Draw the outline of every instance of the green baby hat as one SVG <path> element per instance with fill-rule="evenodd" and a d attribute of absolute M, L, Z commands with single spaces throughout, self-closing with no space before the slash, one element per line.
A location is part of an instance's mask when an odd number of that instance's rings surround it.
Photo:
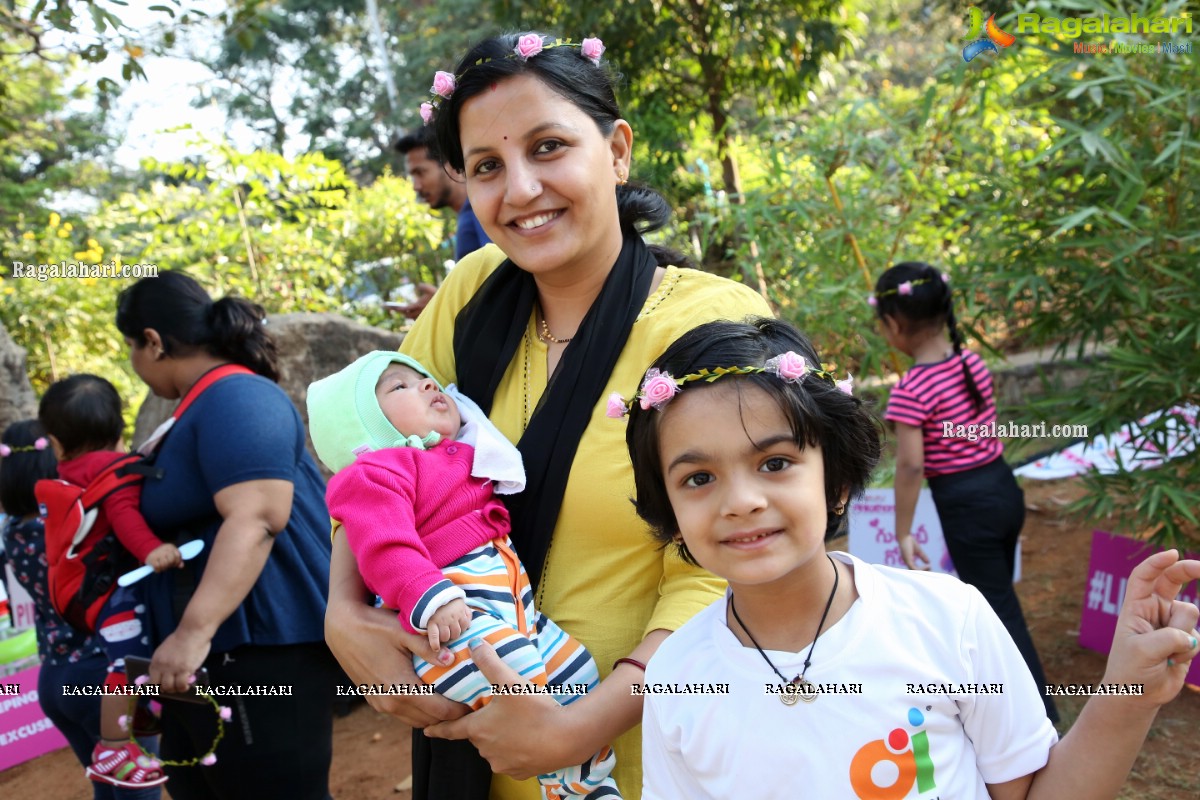
<path fill-rule="evenodd" d="M 309 385 L 307 396 L 310 434 L 319 459 L 335 473 L 354 461 L 360 453 L 395 447 L 413 447 L 425 449 L 438 443 L 442 437 L 434 431 L 424 438 L 402 434 L 390 423 L 380 407 L 375 392 L 377 382 L 385 370 L 393 363 L 402 364 L 435 381 L 440 391 L 442 387 L 423 365 L 407 356 L 394 351 L 374 351 L 361 357 L 340 371 Z"/>

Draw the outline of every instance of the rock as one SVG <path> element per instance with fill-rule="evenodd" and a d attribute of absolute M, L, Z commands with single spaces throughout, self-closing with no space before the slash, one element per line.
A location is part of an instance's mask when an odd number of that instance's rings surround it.
<path fill-rule="evenodd" d="M 0 325 L 0 432 L 14 422 L 35 417 L 37 413 L 37 401 L 26 372 L 26 351 L 15 343 L 5 328 Z"/>
<path fill-rule="evenodd" d="M 268 317 L 268 328 L 278 347 L 281 374 L 280 385 L 295 404 L 307 428 L 306 392 L 309 384 L 341 369 L 358 357 L 373 350 L 397 348 L 402 340 L 402 334 L 366 326 L 334 314 L 320 313 L 294 313 Z M 133 439 L 139 445 L 163 421 L 169 417 L 177 404 L 148 394 L 138 414 Z M 313 453 L 311 440 L 306 437 L 309 451 Z"/>

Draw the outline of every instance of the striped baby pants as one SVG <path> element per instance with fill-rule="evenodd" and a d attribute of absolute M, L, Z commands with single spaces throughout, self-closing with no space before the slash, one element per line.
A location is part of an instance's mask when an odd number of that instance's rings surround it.
<path fill-rule="evenodd" d="M 464 590 L 473 618 L 469 629 L 448 645 L 456 659 L 448 666 L 435 665 L 414 655 L 414 666 L 419 677 L 445 697 L 477 709 L 489 702 L 494 692 L 492 686 L 471 660 L 468 642 L 477 637 L 489 643 L 508 666 L 565 706 L 599 684 L 598 668 L 586 648 L 534 608 L 532 588 L 507 536 L 481 545 L 442 570 L 447 578 Z M 608 745 L 583 764 L 538 776 L 545 799 L 554 800 L 573 797 L 600 798 L 622 797 L 610 775 L 616 756 Z M 509 687 L 496 687 L 495 692 L 504 692 Z"/>

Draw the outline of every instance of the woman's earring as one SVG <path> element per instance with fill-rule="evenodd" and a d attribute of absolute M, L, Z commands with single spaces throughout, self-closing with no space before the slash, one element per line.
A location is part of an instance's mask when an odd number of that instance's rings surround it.
<path fill-rule="evenodd" d="M 627 179 L 623 170 L 618 170 L 617 175 L 619 181 L 618 185 L 623 186 L 627 184 Z"/>
<path fill-rule="evenodd" d="M 845 512 L 845 502 L 843 501 L 836 506 L 832 511 L 838 516 L 842 516 Z"/>

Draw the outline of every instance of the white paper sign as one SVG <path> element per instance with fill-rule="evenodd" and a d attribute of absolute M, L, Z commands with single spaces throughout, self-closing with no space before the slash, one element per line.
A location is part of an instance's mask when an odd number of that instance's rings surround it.
<path fill-rule="evenodd" d="M 894 534 L 895 518 L 894 489 L 870 489 L 850 506 L 849 535 L 849 553 L 870 563 L 899 567 L 904 566 Z M 913 535 L 931 560 L 931 571 L 957 575 L 945 543 L 940 521 L 929 488 L 922 488 L 914 514 Z M 1020 549 L 1018 545 L 1014 570 L 1014 582 L 1019 581 L 1021 568 Z"/>

